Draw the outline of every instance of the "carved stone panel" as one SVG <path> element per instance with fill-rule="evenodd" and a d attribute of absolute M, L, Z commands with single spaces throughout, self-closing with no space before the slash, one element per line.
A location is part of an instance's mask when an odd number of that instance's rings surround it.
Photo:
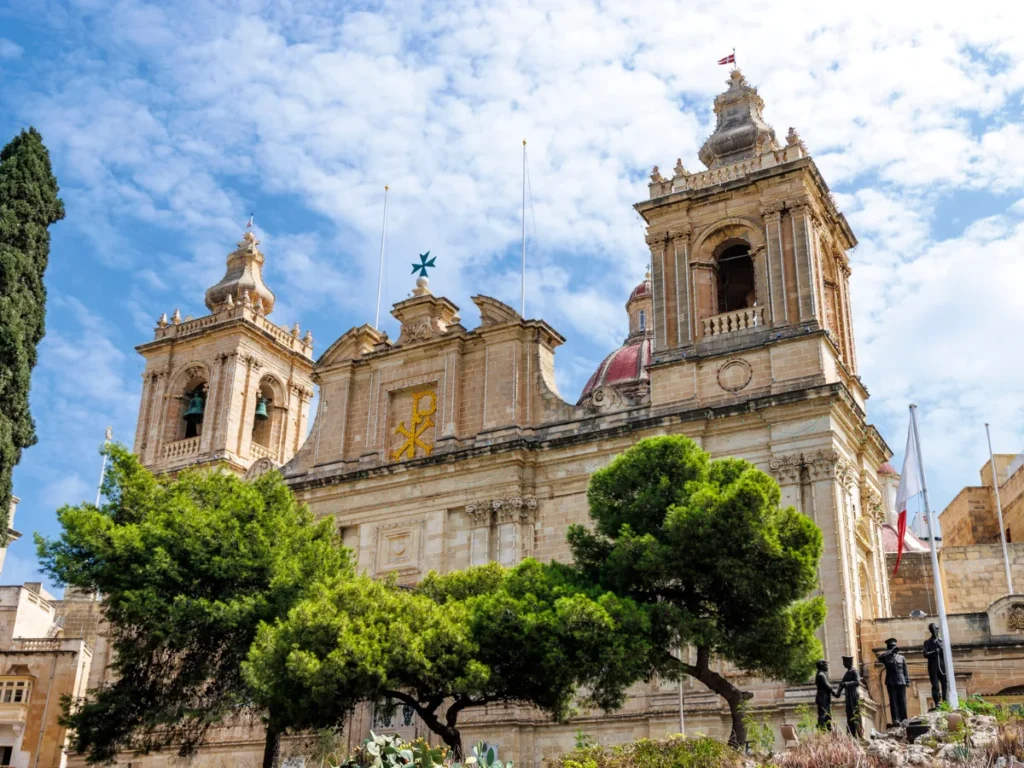
<path fill-rule="evenodd" d="M 374 573 L 379 574 L 394 571 L 401 573 L 416 573 L 422 570 L 423 521 L 382 526 L 377 529 L 374 557 Z"/>

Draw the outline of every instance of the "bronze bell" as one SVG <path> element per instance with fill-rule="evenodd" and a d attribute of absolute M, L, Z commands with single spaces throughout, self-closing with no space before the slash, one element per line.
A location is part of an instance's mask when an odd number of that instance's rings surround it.
<path fill-rule="evenodd" d="M 184 415 L 185 421 L 192 423 L 197 423 L 202 421 L 205 407 L 205 401 L 200 393 L 196 392 L 192 396 L 187 410 Z"/>
<path fill-rule="evenodd" d="M 266 401 L 261 395 L 258 400 L 255 412 L 255 419 L 261 421 L 266 421 L 269 417 L 267 409 Z"/>

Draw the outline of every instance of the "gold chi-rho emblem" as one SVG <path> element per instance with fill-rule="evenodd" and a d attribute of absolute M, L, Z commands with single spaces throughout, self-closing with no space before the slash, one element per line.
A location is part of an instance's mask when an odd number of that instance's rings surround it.
<path fill-rule="evenodd" d="M 435 425 L 430 417 L 436 412 L 436 394 L 431 391 L 425 391 L 412 394 L 412 407 L 410 427 L 406 429 L 405 422 L 401 422 L 395 430 L 395 434 L 404 436 L 405 440 L 399 448 L 391 453 L 393 460 L 398 461 L 406 454 L 406 458 L 410 459 L 415 458 L 417 446 L 421 449 L 424 455 L 430 456 L 433 445 L 425 442 L 421 437 L 426 430 Z M 429 405 L 425 408 L 421 408 L 422 400 L 429 400 Z"/>

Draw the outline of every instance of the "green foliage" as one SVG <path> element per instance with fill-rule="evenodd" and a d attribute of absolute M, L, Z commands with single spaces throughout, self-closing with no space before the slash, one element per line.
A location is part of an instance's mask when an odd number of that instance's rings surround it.
<path fill-rule="evenodd" d="M 58 540 L 37 539 L 37 548 L 44 570 L 61 583 L 101 593 L 113 651 L 114 680 L 93 693 L 66 718 L 74 731 L 73 748 L 93 761 L 111 760 L 119 751 L 156 749 L 174 744 L 183 756 L 195 751 L 211 725 L 255 702 L 242 673 L 242 664 L 262 622 L 274 622 L 311 591 L 351 578 L 351 566 L 328 521 L 314 523 L 307 509 L 297 504 L 276 472 L 250 482 L 220 471 L 186 471 L 174 478 L 154 478 L 122 445 L 105 448 L 110 460 L 104 486 L 106 502 L 100 509 L 90 504 L 64 507 L 57 512 L 63 531 Z"/>
<path fill-rule="evenodd" d="M 582 747 L 561 755 L 553 761 L 553 768 L 737 768 L 743 764 L 739 754 L 716 740 L 706 737 L 690 738 L 678 736 L 663 740 L 645 739 L 611 747 L 603 747 L 595 745 Z"/>
<path fill-rule="evenodd" d="M 57 181 L 52 172 L 49 155 L 40 135 L 34 128 L 25 129 L 0 151 L 0 544 L 6 545 L 13 470 L 20 460 L 23 449 L 36 443 L 35 425 L 29 410 L 29 393 L 31 374 L 37 360 L 37 347 L 45 332 L 45 311 L 46 293 L 43 280 L 49 257 L 49 226 L 64 218 L 64 206 L 58 195 Z"/>
<path fill-rule="evenodd" d="M 796 727 L 798 735 L 803 739 L 809 738 L 818 732 L 816 712 L 812 707 L 806 704 L 801 704 L 796 709 L 797 720 Z"/>
<path fill-rule="evenodd" d="M 676 667 L 668 649 L 689 644 L 697 647 L 704 662 L 686 669 L 728 699 L 734 714 L 734 730 L 739 726 L 739 692 L 726 679 L 707 670 L 706 659 L 715 654 L 748 673 L 799 683 L 809 678 L 823 649 L 814 633 L 825 619 L 823 598 L 809 596 L 817 586 L 817 567 L 822 551 L 822 535 L 814 523 L 791 507 L 779 508 L 780 491 L 776 481 L 746 461 L 732 458 L 713 460 L 688 437 L 672 436 L 642 440 L 592 476 L 587 494 L 595 531 L 579 525 L 570 526 L 569 541 L 579 573 L 590 582 L 648 606 L 652 612 L 652 667 L 671 675 Z"/>
<path fill-rule="evenodd" d="M 991 716 L 996 717 L 1002 709 L 998 706 L 988 702 L 979 694 L 974 695 L 960 699 L 961 708 L 967 710 L 973 715 Z"/>
<path fill-rule="evenodd" d="M 493 746 L 484 741 L 479 741 L 473 746 L 472 755 L 464 761 L 466 766 L 476 766 L 479 768 L 514 768 L 514 763 L 511 761 L 501 761 L 498 757 L 498 751 L 496 746 Z M 458 763 L 452 768 L 463 768 Z"/>
<path fill-rule="evenodd" d="M 756 718 L 744 702 L 743 709 L 743 717 L 746 730 L 746 744 L 754 754 L 761 755 L 771 754 L 775 745 L 775 737 L 774 730 L 770 722 L 766 717 Z"/>
<path fill-rule="evenodd" d="M 574 733 L 574 745 L 577 750 L 593 746 L 596 744 L 595 740 L 588 734 L 581 729 L 577 729 Z"/>
<path fill-rule="evenodd" d="M 443 750 L 432 747 L 422 738 L 412 742 L 405 742 L 399 735 L 384 735 L 371 732 L 370 737 L 346 759 L 339 763 L 330 762 L 330 768 L 416 768 L 440 768 L 445 765 L 445 754 Z"/>

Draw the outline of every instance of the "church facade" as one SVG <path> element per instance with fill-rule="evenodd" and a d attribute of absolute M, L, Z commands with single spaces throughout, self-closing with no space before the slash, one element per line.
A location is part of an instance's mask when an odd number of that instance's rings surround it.
<path fill-rule="evenodd" d="M 779 480 L 784 501 L 812 518 L 825 534 L 819 586 L 829 611 L 820 636 L 833 670 L 847 654 L 863 664 L 860 623 L 890 616 L 890 598 L 882 536 L 890 496 L 878 471 L 892 453 L 866 417 L 867 390 L 858 376 L 850 306 L 848 252 L 857 242 L 806 148 L 792 128 L 783 142 L 763 120 L 761 98 L 736 69 L 715 104 L 717 126 L 699 153 L 707 169 L 690 174 L 678 161 L 671 177 L 652 171 L 648 198 L 634 206 L 646 222 L 651 271 L 626 300 L 624 344 L 604 358 L 575 403 L 565 401 L 555 385 L 556 349 L 565 339 L 544 320 L 526 318 L 493 297 L 473 296 L 481 323 L 467 329 L 454 302 L 432 294 L 426 277 L 418 280 L 413 295 L 392 307 L 402 331 L 395 340 L 367 325 L 348 330 L 313 362 L 312 337 L 269 321 L 275 298 L 261 279 L 263 255 L 251 233 L 228 258 L 227 275 L 205 296 L 210 315 L 196 319 L 161 318 L 153 340 L 137 348 L 147 361 L 135 450 L 154 472 L 213 462 L 251 476 L 277 466 L 298 497 L 320 517 L 332 517 L 364 572 L 413 584 L 432 570 L 446 572 L 492 560 L 509 566 L 525 558 L 568 559 L 567 527 L 589 521 L 585 492 L 590 475 L 643 437 L 686 434 L 716 457 L 735 456 L 749 460 Z M 686 731 L 728 736 L 726 704 L 697 682 L 636 685 L 626 706 L 616 713 L 584 712 L 567 724 L 554 724 L 526 708 L 495 707 L 465 719 L 465 739 L 485 738 L 501 745 L 503 756 L 532 766 L 572 746 L 578 728 L 605 743 L 678 732 L 683 702 Z M 812 688 L 750 679 L 733 670 L 723 670 L 754 692 L 753 713 L 779 723 L 814 698 Z M 258 732 L 238 726 L 220 732 L 209 748 L 209 765 L 246 765 L 259 755 Z M 349 740 L 355 744 L 375 725 L 409 735 L 427 733 L 408 712 L 384 724 L 368 707 L 348 723 Z M 320 396 L 311 428 L 306 426 L 314 385 Z M 868 696 L 864 716 L 873 721 L 881 705 Z M 162 765 L 162 756 L 133 761 L 133 765 Z"/>

